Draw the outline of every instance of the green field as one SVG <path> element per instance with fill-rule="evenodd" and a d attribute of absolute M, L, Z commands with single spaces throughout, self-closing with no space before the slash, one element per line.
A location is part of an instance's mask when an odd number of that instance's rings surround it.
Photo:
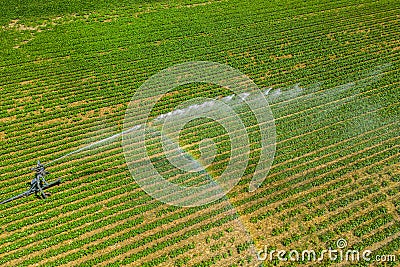
<path fill-rule="evenodd" d="M 170 206 L 152 198 L 135 181 L 128 169 L 121 144 L 121 138 L 64 158 L 49 166 L 48 181 L 62 178 L 62 184 L 49 190 L 53 196 L 44 200 L 32 196 L 2 205 L 0 213 L 0 265 L 9 266 L 335 266 L 400 266 L 400 24 L 400 2 L 394 0 L 372 1 L 291 1 L 231 0 L 209 1 L 201 0 L 115 1 L 5 1 L 0 6 L 0 93 L 0 200 L 22 193 L 34 175 L 30 170 L 38 161 L 50 162 L 85 146 L 121 132 L 124 127 L 125 113 L 133 95 L 146 80 L 163 69 L 189 61 L 210 61 L 228 65 L 244 73 L 265 93 L 275 119 L 276 131 L 276 152 L 274 162 L 261 187 L 252 193 L 248 189 L 259 156 L 258 131 L 250 135 L 251 157 L 244 176 L 225 198 L 204 206 L 187 208 Z M 341 237 L 348 242 L 346 249 L 371 250 L 373 260 L 352 262 L 326 260 L 321 262 L 265 260 L 259 261 L 253 252 L 268 246 L 269 250 L 321 250 L 335 247 Z M 196 120 L 182 132 L 180 144 L 197 160 L 202 138 L 211 138 L 218 146 L 218 155 L 207 170 L 215 179 L 226 168 L 230 145 L 226 133 L 214 121 Z M 195 83 L 179 88 L 162 98 L 152 111 L 151 118 L 173 111 L 180 103 L 195 97 L 218 99 L 231 95 L 229 90 L 212 85 Z M 150 143 L 148 150 L 157 167 L 181 182 L 194 184 L 203 182 L 168 170 L 159 146 Z M 379 263 L 376 257 L 395 255 L 395 260 Z M 249 114 L 247 126 L 255 122 Z"/>

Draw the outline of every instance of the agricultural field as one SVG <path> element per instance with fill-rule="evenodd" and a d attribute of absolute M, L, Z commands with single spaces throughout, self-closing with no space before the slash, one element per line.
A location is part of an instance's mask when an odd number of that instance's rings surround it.
<path fill-rule="evenodd" d="M 400 2 L 393 0 L 374 1 L 360 0 L 337 1 L 191 0 L 123 1 L 4 0 L 1 5 L 0 30 L 0 201 L 26 191 L 35 174 L 30 170 L 38 160 L 48 164 L 48 182 L 61 178 L 62 183 L 48 190 L 52 195 L 45 200 L 31 196 L 0 205 L 0 266 L 282 266 L 400 266 Z M 201 82 L 181 85 L 160 97 L 145 119 L 139 112 L 128 119 L 138 127 L 149 125 L 144 150 L 155 169 L 172 183 L 188 186 L 223 183 L 222 174 L 237 159 L 246 145 L 234 148 L 230 130 L 211 118 L 197 118 L 189 121 L 175 138 L 165 139 L 162 118 L 178 122 L 178 114 L 203 114 L 218 101 L 232 107 L 245 127 L 248 139 L 249 157 L 240 180 L 226 195 L 203 205 L 171 205 L 149 194 L 132 174 L 145 165 L 143 154 L 133 152 L 133 164 L 125 151 L 131 148 L 122 134 L 127 131 L 127 111 L 132 103 L 141 107 L 154 100 L 154 95 L 144 92 L 140 101 L 134 98 L 144 83 L 159 72 L 185 62 L 213 62 L 229 66 L 243 73 L 260 89 L 273 115 L 274 151 L 272 166 L 265 166 L 261 185 L 255 190 L 249 189 L 262 156 L 262 128 L 253 112 L 264 112 L 266 107 L 259 105 L 254 109 L 244 103 L 245 97 L 252 98 L 252 92 L 236 95 L 227 87 Z M 287 252 L 281 260 L 276 252 L 315 250 L 318 254 L 329 249 L 364 252 L 370 250 L 369 259 L 350 260 L 325 258 L 320 261 L 290 257 Z M 205 166 L 198 174 L 174 168 L 161 145 L 163 141 L 180 150 L 173 155 Z M 143 172 L 144 182 L 155 177 L 152 172 Z M 224 121 L 229 125 L 237 121 L 235 117 L 225 116 Z M 164 188 L 158 185 L 157 189 L 162 195 Z"/>

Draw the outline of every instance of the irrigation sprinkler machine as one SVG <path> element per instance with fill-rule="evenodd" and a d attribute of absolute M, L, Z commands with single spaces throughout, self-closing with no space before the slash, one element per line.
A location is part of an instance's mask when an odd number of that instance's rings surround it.
<path fill-rule="evenodd" d="M 46 166 L 39 161 L 38 160 L 37 164 L 38 165 L 30 170 L 35 171 L 35 178 L 31 181 L 30 186 L 30 188 L 26 191 L 18 195 L 0 202 L 0 204 L 4 204 L 20 198 L 29 196 L 30 195 L 34 194 L 40 198 L 44 199 L 51 195 L 49 192 L 45 192 L 43 191 L 47 189 L 60 184 L 61 183 L 61 179 L 59 179 L 53 182 L 49 183 L 46 181 L 45 176 L 50 173 L 45 169 Z"/>

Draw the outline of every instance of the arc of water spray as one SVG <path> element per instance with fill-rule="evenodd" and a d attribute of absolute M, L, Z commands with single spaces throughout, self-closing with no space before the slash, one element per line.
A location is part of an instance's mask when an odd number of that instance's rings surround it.
<path fill-rule="evenodd" d="M 81 148 L 64 155 L 45 164 L 45 166 L 49 166 L 57 162 L 70 156 L 99 146 L 111 141 L 113 141 L 126 134 L 130 133 L 139 129 L 143 126 L 141 125 L 135 125 L 135 126 L 127 130 L 123 131 L 119 133 L 98 141 Z M 162 114 L 155 118 L 154 121 L 157 122 L 164 119 L 169 116 L 171 116 L 178 115 L 173 111 L 168 113 Z M 202 103 L 202 104 L 190 106 L 184 110 L 180 110 L 179 114 L 189 111 L 193 109 L 199 108 L 208 103 Z M 231 101 L 233 100 L 234 94 L 223 98 L 226 102 Z M 238 100 L 241 101 L 243 96 L 239 96 Z"/>
<path fill-rule="evenodd" d="M 106 143 L 110 141 L 113 141 L 123 135 L 132 132 L 141 128 L 143 126 L 141 125 L 137 125 L 127 130 L 109 137 L 86 146 L 78 149 L 60 157 L 44 165 L 47 166 L 54 164 L 54 163 L 72 155 L 79 153 L 83 151 L 92 149 L 93 148 Z"/>
<path fill-rule="evenodd" d="M 91 149 L 99 145 L 101 145 L 109 141 L 113 141 L 123 135 L 139 129 L 143 126 L 141 125 L 137 125 L 127 130 L 109 137 L 86 146 L 78 149 L 65 155 L 54 160 L 44 165 L 47 166 L 51 165 L 65 158 L 83 151 Z M 374 69 L 369 73 L 367 74 L 365 78 L 360 79 L 361 85 L 365 85 L 369 84 L 377 79 L 379 79 L 378 75 L 381 75 L 384 70 L 391 66 L 391 63 L 387 63 L 379 66 Z M 350 87 L 354 86 L 354 83 L 350 83 L 348 84 L 334 87 L 332 91 L 337 91 L 337 89 L 343 89 L 343 88 L 347 89 Z M 168 113 L 159 115 L 155 120 L 156 121 L 162 120 L 168 116 L 171 116 L 175 114 L 173 111 Z M 269 93 L 273 88 L 271 87 L 264 91 L 264 95 L 270 97 L 274 98 L 275 97 Z M 233 94 L 223 98 L 222 100 L 227 102 L 231 100 L 237 95 Z M 198 105 L 194 105 L 187 108 L 188 110 L 199 107 L 205 103 Z M 296 83 L 296 91 L 299 93 L 302 89 Z M 280 88 L 274 93 L 277 95 L 281 94 Z M 315 85 L 319 88 L 319 84 Z M 177 112 L 181 114 L 181 110 Z M 238 97 L 243 97 L 243 95 Z M 246 97 L 249 95 L 244 96 Z"/>

